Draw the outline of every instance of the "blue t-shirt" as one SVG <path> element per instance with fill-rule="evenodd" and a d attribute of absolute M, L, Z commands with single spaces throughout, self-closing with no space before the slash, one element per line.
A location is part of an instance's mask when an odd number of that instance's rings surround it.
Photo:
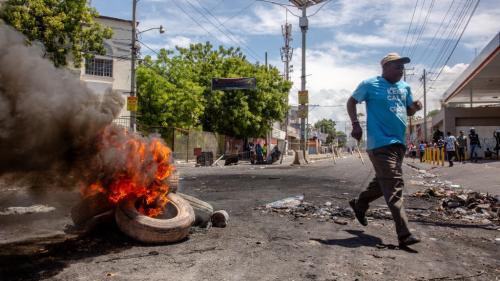
<path fill-rule="evenodd" d="M 398 143 L 405 145 L 405 138 L 407 122 L 407 109 L 413 102 L 410 86 L 405 81 L 400 81 L 394 84 L 390 83 L 381 76 L 379 76 L 363 81 L 354 92 L 352 96 L 358 103 L 366 101 L 367 121 L 367 134 L 368 138 L 367 149 L 372 150 L 380 147 Z"/>

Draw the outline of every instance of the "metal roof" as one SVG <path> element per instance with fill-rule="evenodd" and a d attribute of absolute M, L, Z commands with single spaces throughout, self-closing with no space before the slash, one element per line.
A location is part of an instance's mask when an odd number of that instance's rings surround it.
<path fill-rule="evenodd" d="M 454 103 L 474 103 L 479 104 L 500 103 L 500 31 L 494 37 L 482 51 L 476 57 L 462 73 L 443 94 L 443 100 L 445 104 Z"/>

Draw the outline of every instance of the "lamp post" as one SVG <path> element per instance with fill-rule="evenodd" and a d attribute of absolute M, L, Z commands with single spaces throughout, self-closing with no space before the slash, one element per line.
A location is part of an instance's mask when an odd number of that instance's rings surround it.
<path fill-rule="evenodd" d="M 302 35 L 302 60 L 301 83 L 301 91 L 306 91 L 306 60 L 305 56 L 306 54 L 306 34 L 308 27 L 308 20 L 306 12 L 306 9 L 311 6 L 318 4 L 325 0 L 289 0 L 292 4 L 302 11 L 302 15 L 299 19 L 299 25 L 301 29 Z M 307 115 L 306 118 L 301 118 L 301 122 L 300 126 L 301 130 L 301 140 L 302 144 L 301 147 L 304 152 L 306 152 L 307 146 L 306 120 L 308 120 L 308 103 L 304 106 L 306 106 Z"/>
<path fill-rule="evenodd" d="M 143 31 L 137 32 L 136 12 L 137 2 L 140 0 L 132 0 L 132 27 L 131 50 L 131 74 L 130 97 L 136 97 L 136 72 L 137 46 L 137 35 L 147 31 L 155 29 L 159 29 L 160 34 L 163 34 L 165 31 L 163 26 L 148 29 Z M 131 110 L 130 117 L 130 127 L 131 131 L 136 132 L 136 112 Z"/>

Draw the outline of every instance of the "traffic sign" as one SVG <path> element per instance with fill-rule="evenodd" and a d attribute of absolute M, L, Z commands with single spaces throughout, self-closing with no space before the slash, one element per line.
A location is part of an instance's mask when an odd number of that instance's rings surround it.
<path fill-rule="evenodd" d="M 298 94 L 298 98 L 299 104 L 303 105 L 308 103 L 308 91 L 306 90 L 302 91 L 299 91 Z"/>
<path fill-rule="evenodd" d="M 127 110 L 132 112 L 136 112 L 138 107 L 138 100 L 137 96 L 131 96 L 127 97 Z"/>

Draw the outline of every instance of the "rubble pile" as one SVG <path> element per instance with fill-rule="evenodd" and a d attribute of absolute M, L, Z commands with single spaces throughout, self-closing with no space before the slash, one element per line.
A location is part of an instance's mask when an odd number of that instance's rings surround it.
<path fill-rule="evenodd" d="M 350 208 L 345 208 L 338 206 L 333 206 L 332 202 L 328 201 L 321 205 L 316 205 L 312 203 L 304 201 L 304 195 L 290 197 L 280 200 L 255 208 L 257 210 L 261 210 L 262 213 L 276 213 L 282 215 L 292 216 L 294 219 L 303 218 L 316 219 L 321 222 L 330 221 L 341 224 L 347 224 L 347 222 L 340 219 L 341 218 L 354 218 L 354 214 Z"/>
<path fill-rule="evenodd" d="M 500 196 L 494 196 L 490 194 L 477 192 L 461 188 L 460 186 L 451 184 L 451 182 L 429 181 L 431 182 L 423 182 L 422 186 L 428 186 L 425 190 L 416 192 L 411 196 L 427 199 L 437 199 L 439 203 L 436 211 L 441 213 L 442 216 L 457 219 L 466 220 L 477 223 L 491 224 L 493 222 L 499 223 L 500 209 Z"/>

